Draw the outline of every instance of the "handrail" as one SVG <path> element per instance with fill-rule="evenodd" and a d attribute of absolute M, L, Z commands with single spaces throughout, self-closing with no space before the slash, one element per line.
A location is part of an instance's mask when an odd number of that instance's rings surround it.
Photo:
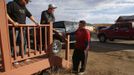
<path fill-rule="evenodd" d="M 14 49 L 13 53 L 14 52 L 12 62 L 14 62 L 24 60 L 28 58 L 30 58 L 42 55 L 43 54 L 47 54 L 44 52 L 51 50 L 49 46 L 52 46 L 48 44 L 51 42 L 52 43 L 51 39 L 52 37 L 52 25 L 51 25 L 52 23 L 49 24 L 45 24 L 37 26 L 38 25 L 30 25 L 30 24 L 28 25 L 24 24 L 20 24 L 16 26 L 14 26 L 11 24 L 9 24 L 9 27 L 13 29 L 11 29 L 13 32 L 13 36 L 12 34 L 13 38 L 13 45 Z M 21 55 L 18 56 L 17 53 L 18 55 L 17 49 L 17 45 L 16 40 L 18 40 L 14 37 L 16 37 L 16 32 L 15 28 L 19 29 L 21 37 L 20 38 L 21 40 L 20 45 L 21 43 L 19 51 L 21 51 Z M 23 28 L 26 28 L 27 30 L 27 46 L 28 44 L 27 48 L 26 53 L 25 55 L 24 43 L 25 43 L 24 41 L 26 37 L 23 36 L 25 36 Z M 31 41 L 33 41 L 34 47 L 34 49 L 31 49 Z M 46 31 L 42 32 L 42 28 L 46 29 L 44 30 Z M 44 35 L 46 37 L 42 38 L 43 34 Z M 44 42 L 46 43 L 42 43 L 43 41 L 43 39 L 45 39 Z M 46 47 L 43 49 L 41 48 Z M 29 31 L 33 30 L 32 31 L 32 32 Z M 32 54 L 33 52 L 35 54 Z M 30 37 L 32 36 L 33 38 Z M 42 33 L 46 33 L 44 34 Z M 37 43 L 38 41 L 38 45 Z M 31 28 L 33 29 L 30 29 Z M 11 36 L 10 37 L 11 39 Z M 32 53 L 31 52 L 32 50 Z"/>

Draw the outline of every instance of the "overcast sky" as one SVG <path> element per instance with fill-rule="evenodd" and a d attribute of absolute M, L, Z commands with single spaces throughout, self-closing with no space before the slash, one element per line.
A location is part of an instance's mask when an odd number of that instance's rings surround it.
<path fill-rule="evenodd" d="M 29 10 L 38 21 L 40 21 L 40 16 L 42 11 L 47 9 L 48 5 L 49 4 L 53 4 L 57 6 L 58 7 L 55 11 L 55 13 L 56 21 L 60 21 L 65 20 L 74 21 L 85 20 L 89 23 L 114 23 L 115 20 L 120 16 L 134 15 L 134 0 L 32 0 L 32 2 L 30 2 L 27 6 L 27 7 Z M 31 23 L 29 20 L 26 22 Z M 7 2 L 12 0 L 6 0 Z"/>

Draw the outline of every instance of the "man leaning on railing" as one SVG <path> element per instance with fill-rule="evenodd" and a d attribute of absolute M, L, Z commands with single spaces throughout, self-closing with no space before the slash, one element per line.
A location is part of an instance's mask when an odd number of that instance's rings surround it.
<path fill-rule="evenodd" d="M 37 25 L 39 25 L 35 20 L 31 13 L 30 13 L 26 7 L 26 6 L 29 2 L 31 0 L 12 0 L 14 1 L 10 1 L 7 5 L 7 11 L 8 15 L 7 13 L 8 20 L 10 24 L 13 24 L 13 26 L 16 26 L 20 24 L 26 24 L 26 17 L 27 17 L 33 22 Z M 12 29 L 13 28 L 9 27 L 10 42 L 12 55 L 14 56 L 14 52 L 13 41 L 12 42 L 13 38 L 13 34 Z M 20 33 L 20 29 L 18 28 L 15 29 L 16 34 L 16 38 L 18 45 L 19 43 L 19 48 L 21 43 L 20 37 L 22 35 Z M 24 41 L 24 54 L 26 54 L 27 43 L 26 36 L 26 28 L 23 28 L 23 32 L 24 36 L 23 35 Z M 23 53 L 21 53 L 21 49 L 20 47 L 19 54 L 19 55 Z"/>
<path fill-rule="evenodd" d="M 50 4 L 49 3 L 48 8 L 49 9 L 42 11 L 41 16 L 40 24 L 49 24 L 51 22 L 55 22 L 55 17 L 54 13 L 56 8 L 57 8 L 54 4 Z M 44 27 L 43 29 L 42 27 L 42 38 L 45 38 L 45 36 L 43 35 L 45 31 Z M 46 43 L 45 42 L 45 39 L 42 39 L 42 44 Z M 53 32 L 58 33 L 54 28 L 53 31 Z M 43 48 L 44 50 L 44 47 Z"/>

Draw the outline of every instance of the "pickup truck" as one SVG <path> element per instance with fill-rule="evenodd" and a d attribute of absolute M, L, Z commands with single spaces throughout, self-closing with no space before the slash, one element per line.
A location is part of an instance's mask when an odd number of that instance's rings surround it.
<path fill-rule="evenodd" d="M 118 22 L 120 23 L 116 23 L 109 27 L 103 28 L 98 31 L 97 35 L 99 39 L 100 42 L 104 42 L 103 43 L 107 41 L 107 40 L 114 41 L 114 39 L 121 39 L 130 40 L 134 40 L 134 22 Z"/>
<path fill-rule="evenodd" d="M 59 22 L 54 22 L 53 24 L 53 28 L 58 32 L 60 33 L 63 38 L 66 34 L 66 33 L 70 33 L 75 32 L 78 28 L 78 23 L 77 22 L 65 21 L 57 21 Z M 53 37 L 54 35 L 54 39 L 58 40 L 62 42 L 63 42 L 62 39 L 61 37 L 60 39 L 60 36 L 54 33 Z M 70 35 L 70 43 L 75 43 L 75 36 L 74 35 Z"/>

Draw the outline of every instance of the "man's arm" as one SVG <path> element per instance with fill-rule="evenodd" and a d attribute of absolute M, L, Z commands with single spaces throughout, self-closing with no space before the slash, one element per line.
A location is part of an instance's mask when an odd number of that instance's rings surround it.
<path fill-rule="evenodd" d="M 13 2 L 9 2 L 7 5 L 7 18 L 9 22 L 10 23 L 14 25 L 18 25 L 18 23 L 13 20 L 9 15 L 10 13 L 11 15 L 13 10 L 14 12 L 14 6 L 13 8 L 14 4 Z"/>
<path fill-rule="evenodd" d="M 39 26 L 38 21 L 37 23 L 34 17 L 33 17 L 31 13 L 30 13 L 26 7 L 25 8 L 26 12 L 26 16 L 34 23 L 36 23 L 34 24 Z"/>
<path fill-rule="evenodd" d="M 18 25 L 18 23 L 13 21 L 7 13 L 7 18 L 10 23 L 14 25 Z"/>
<path fill-rule="evenodd" d="M 31 17 L 29 17 L 30 20 L 37 25 L 39 25 L 36 21 L 32 15 Z"/>
<path fill-rule="evenodd" d="M 44 12 L 42 12 L 40 22 L 40 24 L 44 24 L 45 23 L 44 18 L 44 14 L 43 16 Z"/>
<path fill-rule="evenodd" d="M 84 49 L 88 51 L 90 43 L 90 32 L 87 30 L 86 29 L 85 36 L 85 43 L 86 49 Z"/>

